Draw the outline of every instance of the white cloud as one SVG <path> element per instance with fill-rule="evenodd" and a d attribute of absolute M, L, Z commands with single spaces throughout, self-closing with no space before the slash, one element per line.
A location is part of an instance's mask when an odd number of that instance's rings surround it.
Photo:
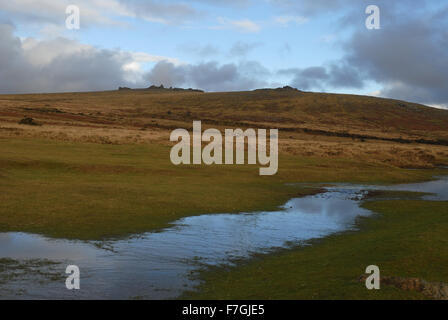
<path fill-rule="evenodd" d="M 220 17 L 219 16 L 218 21 L 221 25 L 212 27 L 212 29 L 232 29 L 236 30 L 240 32 L 249 33 L 255 33 L 260 31 L 261 30 L 261 26 L 253 21 L 248 19 L 236 20 L 232 20 L 225 18 Z"/>
<path fill-rule="evenodd" d="M 285 27 L 289 26 L 291 24 L 295 24 L 300 25 L 305 23 L 308 22 L 308 18 L 307 18 L 300 16 L 278 16 L 274 18 L 274 21 L 275 23 Z"/>
<path fill-rule="evenodd" d="M 377 90 L 367 93 L 368 96 L 380 97 L 381 95 L 381 90 Z"/>
<path fill-rule="evenodd" d="M 440 109 L 444 109 L 448 110 L 448 104 L 428 104 L 430 103 L 426 104 L 425 105 L 436 108 Z"/>
<path fill-rule="evenodd" d="M 171 63 L 177 66 L 183 63 L 180 60 L 176 58 L 172 58 L 163 56 L 153 55 L 143 52 L 134 52 L 132 53 L 131 54 L 134 61 L 134 62 L 141 63 L 154 62 L 154 63 L 162 61 L 166 61 Z"/>
<path fill-rule="evenodd" d="M 87 51 L 95 49 L 92 46 L 79 43 L 79 42 L 60 37 L 50 40 L 44 40 L 44 41 L 33 38 L 24 38 L 21 43 L 22 51 L 24 57 L 28 63 L 35 67 L 42 67 L 49 64 L 58 57 L 81 53 L 83 51 Z"/>
<path fill-rule="evenodd" d="M 259 25 L 252 21 L 248 19 L 246 19 L 242 20 L 230 21 L 231 24 L 238 29 L 247 32 L 257 32 L 261 30 L 261 28 Z"/>
<path fill-rule="evenodd" d="M 120 5 L 116 11 L 123 10 L 130 16 L 143 19 L 147 21 L 165 24 L 182 24 L 196 19 L 204 14 L 197 10 L 192 6 L 183 2 L 176 3 L 164 1 L 147 0 L 143 1 L 139 0 L 120 0 Z M 96 0 L 100 2 L 105 0 Z"/>
<path fill-rule="evenodd" d="M 80 11 L 81 28 L 93 25 L 103 25 L 126 26 L 128 25 L 119 19 L 123 17 L 139 18 L 147 21 L 166 24 L 182 24 L 202 14 L 188 4 L 182 3 L 168 3 L 160 1 L 150 0 L 141 1 L 135 0 L 79 0 L 75 1 L 69 0 L 16 0 L 12 1 L 0 1 L 0 11 L 7 13 L 9 17 L 14 21 L 19 21 L 25 24 L 38 24 L 40 28 L 49 29 L 48 25 L 55 26 L 62 29 L 65 27 L 66 7 L 73 4 L 79 7 Z M 57 28 L 52 27 L 51 32 L 57 31 Z"/>
<path fill-rule="evenodd" d="M 24 23 L 34 23 L 60 25 L 65 26 L 66 13 L 65 11 L 68 5 L 73 4 L 71 0 L 41 0 L 37 1 L 31 0 L 16 0 L 12 1 L 0 1 L 0 11 L 8 13 L 9 17 L 15 20 L 19 20 Z M 129 15 L 119 3 L 114 0 L 108 1 L 107 6 L 104 1 L 96 0 L 92 1 L 82 0 L 77 0 L 76 5 L 80 8 L 81 20 L 82 25 L 98 24 L 105 25 L 116 25 L 121 23 L 109 17 L 108 14 L 125 15 Z"/>

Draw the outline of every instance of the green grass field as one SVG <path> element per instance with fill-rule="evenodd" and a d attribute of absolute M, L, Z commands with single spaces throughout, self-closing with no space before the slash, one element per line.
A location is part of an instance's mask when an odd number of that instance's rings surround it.
<path fill-rule="evenodd" d="M 258 166 L 173 166 L 169 160 L 169 147 L 153 145 L 112 145 L 50 141 L 35 139 L 0 139 L 0 231 L 22 231 L 42 234 L 53 237 L 77 239 L 100 239 L 125 236 L 166 227 L 171 222 L 182 217 L 208 213 L 241 212 L 264 210 L 273 210 L 290 198 L 315 192 L 316 190 L 285 185 L 289 182 L 343 182 L 386 183 L 428 180 L 438 170 L 407 170 L 342 159 L 327 159 L 280 156 L 279 174 L 269 177 L 259 177 Z"/>

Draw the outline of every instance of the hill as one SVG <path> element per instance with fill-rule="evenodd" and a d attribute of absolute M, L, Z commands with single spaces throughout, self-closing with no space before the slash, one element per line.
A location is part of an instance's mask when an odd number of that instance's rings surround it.
<path fill-rule="evenodd" d="M 448 111 L 409 102 L 365 96 L 304 92 L 289 87 L 239 92 L 204 93 L 193 90 L 180 90 L 155 87 L 151 89 L 77 93 L 0 95 L 0 135 L 5 137 L 41 137 L 53 139 L 118 144 L 155 142 L 167 145 L 170 130 L 177 128 L 191 128 L 192 120 L 202 120 L 203 127 L 230 128 L 280 128 L 280 152 L 307 156 L 352 158 L 359 157 L 403 167 L 424 167 L 443 164 L 448 156 Z M 31 118 L 39 126 L 28 126 L 18 123 L 25 118 Z"/>

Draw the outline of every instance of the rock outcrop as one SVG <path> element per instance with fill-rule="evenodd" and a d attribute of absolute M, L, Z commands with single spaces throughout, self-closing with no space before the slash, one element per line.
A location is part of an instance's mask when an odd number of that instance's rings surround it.
<path fill-rule="evenodd" d="M 439 300 L 448 300 L 448 284 L 440 282 L 430 282 L 417 278 L 406 278 L 386 276 L 381 276 L 380 285 L 393 286 L 399 289 L 409 291 L 415 291 L 419 292 L 428 297 Z M 364 275 L 359 278 L 359 282 L 365 282 L 368 276 Z"/>

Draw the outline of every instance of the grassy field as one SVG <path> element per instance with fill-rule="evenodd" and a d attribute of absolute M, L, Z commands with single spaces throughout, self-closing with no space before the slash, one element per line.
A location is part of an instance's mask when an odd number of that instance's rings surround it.
<path fill-rule="evenodd" d="M 391 286 L 381 286 L 381 290 L 367 290 L 364 283 L 357 280 L 364 273 L 367 266 L 376 265 L 380 267 L 381 276 L 395 276 L 407 278 L 418 278 L 435 282 L 448 282 L 448 249 L 448 203 L 411 200 L 394 200 L 366 202 L 363 207 L 378 213 L 374 218 L 361 218 L 358 224 L 360 232 L 348 232 L 331 236 L 319 241 L 314 241 L 312 246 L 298 248 L 266 256 L 257 256 L 249 262 L 240 262 L 236 268 L 218 268 L 201 274 L 204 281 L 197 292 L 191 292 L 184 298 L 197 299 L 420 299 L 431 298 L 414 291 L 404 291 Z"/>
<path fill-rule="evenodd" d="M 0 139 L 0 213 L 0 231 L 26 231 L 56 237 L 83 239 L 99 239 L 124 236 L 165 227 L 170 223 L 182 217 L 207 213 L 238 212 L 274 209 L 290 198 L 315 192 L 315 190 L 301 187 L 287 186 L 286 182 L 336 182 L 388 183 L 427 180 L 439 170 L 409 170 L 375 165 L 351 159 L 330 159 L 308 158 L 286 155 L 281 155 L 279 173 L 271 177 L 259 177 L 258 166 L 174 166 L 169 160 L 169 147 L 157 145 L 115 145 L 67 142 L 33 139 Z"/>

